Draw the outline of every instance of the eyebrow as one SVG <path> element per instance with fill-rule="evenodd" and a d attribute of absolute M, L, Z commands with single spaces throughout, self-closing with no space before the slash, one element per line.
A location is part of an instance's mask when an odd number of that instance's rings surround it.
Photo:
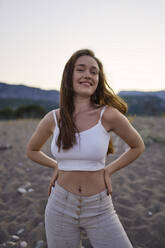
<path fill-rule="evenodd" d="M 85 64 L 78 64 L 76 65 L 74 66 L 81 66 L 85 67 Z M 92 66 L 92 68 L 99 70 L 100 69 L 95 66 Z"/>

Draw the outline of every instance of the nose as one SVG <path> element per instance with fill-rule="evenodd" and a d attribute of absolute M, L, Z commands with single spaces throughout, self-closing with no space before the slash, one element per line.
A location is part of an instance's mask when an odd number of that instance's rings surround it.
<path fill-rule="evenodd" d="M 89 79 L 87 78 L 91 78 L 90 71 L 89 70 L 85 70 L 84 73 L 84 78 Z"/>

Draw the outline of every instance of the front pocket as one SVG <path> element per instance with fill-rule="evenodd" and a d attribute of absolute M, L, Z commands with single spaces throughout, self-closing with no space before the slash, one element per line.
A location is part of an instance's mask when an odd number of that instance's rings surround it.
<path fill-rule="evenodd" d="M 114 208 L 111 196 L 106 194 L 106 195 L 101 198 L 103 199 L 100 199 L 99 210 L 99 212 L 100 214 L 108 212 L 108 213 L 112 213 L 110 212 L 114 213 Z"/>
<path fill-rule="evenodd" d="M 65 208 L 67 204 L 67 200 L 65 195 L 58 192 L 53 189 L 51 192 L 50 196 L 49 196 L 46 208 L 46 211 L 50 212 L 49 211 L 53 212 L 55 211 L 60 213 L 64 213 Z"/>

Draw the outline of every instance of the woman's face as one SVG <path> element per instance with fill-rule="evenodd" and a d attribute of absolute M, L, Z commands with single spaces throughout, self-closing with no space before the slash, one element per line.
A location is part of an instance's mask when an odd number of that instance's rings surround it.
<path fill-rule="evenodd" d="M 95 59 L 89 56 L 85 55 L 78 58 L 75 64 L 73 72 L 73 79 L 72 77 L 73 87 L 74 92 L 76 95 L 87 96 L 92 96 L 95 91 L 98 85 L 99 79 L 99 68 L 97 63 Z"/>

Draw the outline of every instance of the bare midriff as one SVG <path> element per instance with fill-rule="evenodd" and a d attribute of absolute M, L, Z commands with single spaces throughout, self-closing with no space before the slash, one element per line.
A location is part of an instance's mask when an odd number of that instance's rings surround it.
<path fill-rule="evenodd" d="M 67 171 L 59 170 L 59 175 L 57 179 L 57 183 L 62 187 L 68 191 L 74 194 L 81 196 L 90 196 L 101 192 L 105 190 L 106 188 L 106 186 L 104 178 L 104 169 L 100 169 L 102 170 L 94 171 Z"/>

